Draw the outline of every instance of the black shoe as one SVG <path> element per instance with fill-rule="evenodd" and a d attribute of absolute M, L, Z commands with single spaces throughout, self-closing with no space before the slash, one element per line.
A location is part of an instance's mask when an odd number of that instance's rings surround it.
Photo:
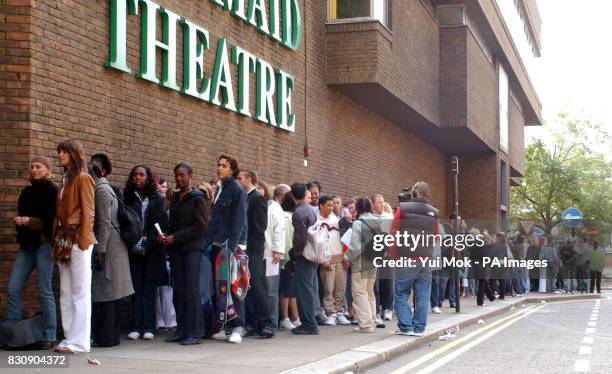
<path fill-rule="evenodd" d="M 263 328 L 259 334 L 260 337 L 263 338 L 271 338 L 275 336 L 273 329 L 270 327 L 265 327 L 267 328 Z"/>
<path fill-rule="evenodd" d="M 180 345 L 193 345 L 200 344 L 200 338 L 187 338 L 181 341 L 180 340 Z"/>
<path fill-rule="evenodd" d="M 301 326 L 291 330 L 293 334 L 300 335 L 318 335 L 319 333 L 318 329 L 310 330 L 302 326 Z"/>
<path fill-rule="evenodd" d="M 54 347 L 54 341 L 45 341 L 47 342 L 42 342 L 40 345 L 39 350 L 52 350 Z"/>
<path fill-rule="evenodd" d="M 165 340 L 165 342 L 170 343 L 174 343 L 181 342 L 186 339 L 185 338 L 177 335 L 172 335 L 174 336 L 167 337 Z"/>
<path fill-rule="evenodd" d="M 386 325 L 383 323 L 378 323 L 376 326 L 376 328 L 386 328 Z"/>
<path fill-rule="evenodd" d="M 358 321 L 355 319 L 351 321 L 351 325 L 356 326 L 358 325 Z"/>
<path fill-rule="evenodd" d="M 244 337 L 252 337 L 257 335 L 257 334 L 256 330 L 250 327 L 246 327 Z"/>
<path fill-rule="evenodd" d="M 450 308 L 456 308 L 456 305 L 452 303 L 450 303 Z"/>

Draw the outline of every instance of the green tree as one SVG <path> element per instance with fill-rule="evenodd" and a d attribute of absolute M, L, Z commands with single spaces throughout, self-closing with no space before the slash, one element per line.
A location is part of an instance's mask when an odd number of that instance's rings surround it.
<path fill-rule="evenodd" d="M 532 139 L 525 149 L 525 175 L 520 186 L 514 187 L 511 191 L 511 199 L 512 219 L 529 218 L 536 221 L 536 225 L 544 230 L 546 234 L 550 234 L 553 228 L 561 222 L 561 212 L 568 207 L 575 207 L 581 210 L 584 216 L 584 226 L 596 225 L 602 234 L 612 232 L 611 216 L 612 212 L 612 163 L 605 159 L 604 153 L 610 154 L 610 136 L 604 127 L 588 119 L 576 119 L 565 113 L 560 113 L 554 126 L 550 130 L 551 135 Z"/>

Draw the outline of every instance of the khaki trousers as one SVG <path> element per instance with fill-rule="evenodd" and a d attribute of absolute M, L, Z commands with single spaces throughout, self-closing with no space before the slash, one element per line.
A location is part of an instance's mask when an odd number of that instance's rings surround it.
<path fill-rule="evenodd" d="M 360 328 L 369 328 L 376 327 L 376 301 L 374 291 L 374 285 L 376 278 L 376 269 L 372 269 L 364 272 L 356 272 L 352 273 L 352 289 L 353 305 L 358 322 Z"/>
<path fill-rule="evenodd" d="M 346 284 L 346 271 L 343 266 L 342 262 L 330 264 L 332 270 L 328 270 L 321 268 L 320 274 L 324 292 L 323 302 L 325 311 L 328 315 L 341 312 L 343 308 Z"/>

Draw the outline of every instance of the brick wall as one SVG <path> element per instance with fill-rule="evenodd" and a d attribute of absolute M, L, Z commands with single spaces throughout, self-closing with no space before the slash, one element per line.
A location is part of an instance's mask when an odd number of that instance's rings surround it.
<path fill-rule="evenodd" d="M 296 76 L 297 87 L 293 95 L 293 108 L 297 116 L 296 133 L 288 133 L 136 78 L 132 75 L 103 68 L 108 52 L 108 0 L 77 0 L 71 1 L 41 0 L 25 1 L 23 7 L 13 6 L 17 1 L 4 0 L 3 6 L 17 14 L 27 14 L 22 20 L 26 40 L 7 40 L 10 33 L 0 30 L 3 43 L 22 48 L 27 57 L 9 65 L 2 64 L 0 87 L 19 86 L 19 103 L 6 106 L 11 112 L 1 112 L 4 126 L 1 146 L 2 177 L 0 207 L 2 247 L 0 251 L 0 315 L 5 311 L 6 277 L 16 249 L 10 217 L 14 216 L 16 197 L 26 182 L 29 155 L 40 154 L 55 157 L 55 145 L 67 137 L 83 140 L 87 155 L 97 152 L 107 152 L 114 162 L 113 183 L 121 187 L 129 170 L 136 163 L 145 163 L 171 181 L 172 167 L 181 160 L 194 164 L 196 180 L 207 179 L 214 175 L 216 157 L 221 153 L 235 154 L 242 166 L 255 170 L 263 180 L 271 183 L 318 180 L 323 184 L 324 192 L 350 196 L 380 192 L 393 203 L 400 188 L 425 179 L 432 187 L 433 202 L 444 212 L 448 187 L 443 153 L 327 86 L 325 36 L 326 7 L 324 0 L 301 2 L 302 14 L 306 13 L 304 37 L 298 52 L 289 51 L 208 1 L 177 1 L 159 0 L 158 3 L 208 29 L 211 35 L 211 50 L 206 52 L 205 70 L 209 76 L 218 36 L 225 36 L 230 45 L 239 45 L 276 66 Z M 130 16 L 128 23 L 128 64 L 135 73 L 139 69 L 139 17 Z M 309 167 L 304 169 L 302 153 L 306 135 L 310 149 Z M 179 59 L 178 85 L 182 84 Z M 180 38 L 178 56 L 182 56 Z M 11 132 L 4 135 L 4 128 Z"/>
<path fill-rule="evenodd" d="M 16 215 L 15 209 L 19 193 L 27 183 L 31 147 L 37 144 L 30 137 L 30 107 L 31 101 L 30 86 L 31 66 L 30 68 L 32 34 L 33 28 L 30 17 L 31 11 L 29 0 L 0 0 L 0 126 L 1 130 L 0 137 L 0 282 L 3 286 L 0 295 L 0 310 L 3 310 L 6 303 L 6 285 L 18 247 L 15 243 L 13 219 Z M 23 290 L 26 309 L 33 309 L 37 307 L 35 280 L 34 276 Z"/>
<path fill-rule="evenodd" d="M 460 214 L 467 222 L 469 227 L 486 228 L 491 232 L 496 232 L 499 228 L 500 222 L 498 208 L 499 210 L 499 158 L 494 154 L 478 156 L 467 156 L 461 157 L 460 164 L 459 189 L 459 210 Z"/>

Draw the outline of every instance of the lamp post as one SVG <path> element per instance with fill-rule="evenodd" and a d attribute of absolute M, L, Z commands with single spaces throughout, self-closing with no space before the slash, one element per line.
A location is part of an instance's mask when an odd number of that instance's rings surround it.
<path fill-rule="evenodd" d="M 453 214 L 455 218 L 454 220 L 453 229 L 455 235 L 459 232 L 459 228 L 460 222 L 458 212 L 458 184 L 459 164 L 459 160 L 457 156 L 453 156 L 451 160 L 452 168 L 453 181 L 452 185 L 453 191 Z M 455 264 L 453 267 L 453 280 L 455 283 L 455 296 L 456 300 L 455 307 L 456 313 L 460 313 L 460 280 L 458 268 Z M 453 242 L 453 258 L 457 261 L 457 252 L 455 246 L 455 239 Z"/>

